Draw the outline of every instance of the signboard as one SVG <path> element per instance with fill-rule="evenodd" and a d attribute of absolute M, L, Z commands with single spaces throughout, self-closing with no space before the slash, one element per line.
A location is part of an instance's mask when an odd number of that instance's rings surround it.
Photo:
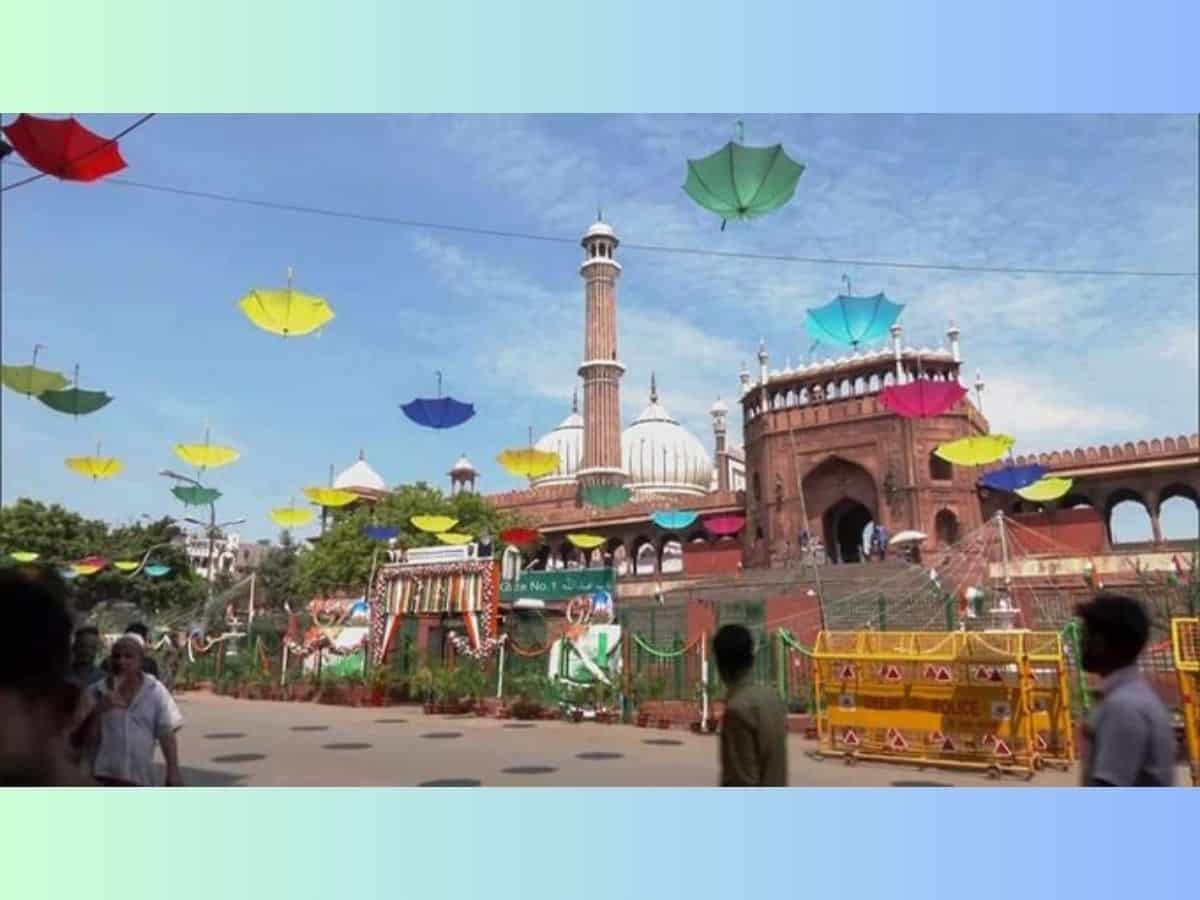
<path fill-rule="evenodd" d="M 591 568 L 586 569 L 537 570 L 521 572 L 515 582 L 507 577 L 501 584 L 501 595 L 504 600 L 525 599 L 566 599 L 580 595 L 589 595 L 601 591 L 615 593 L 614 570 L 610 568 Z"/>
<path fill-rule="evenodd" d="M 600 681 L 611 681 L 619 674 L 621 667 L 621 655 L 619 651 L 621 636 L 621 627 L 616 625 L 592 625 L 568 647 L 560 640 L 552 644 L 548 657 L 550 679 L 563 677 L 576 684 L 590 684 Z"/>

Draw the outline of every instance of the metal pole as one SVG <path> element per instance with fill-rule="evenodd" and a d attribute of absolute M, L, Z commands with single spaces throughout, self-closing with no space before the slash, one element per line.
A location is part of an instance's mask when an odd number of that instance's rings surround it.
<path fill-rule="evenodd" d="M 818 601 L 819 625 L 821 630 L 825 630 L 826 625 L 822 582 L 813 547 L 814 543 L 813 535 L 809 531 L 809 519 L 803 487 L 803 479 L 796 453 L 794 434 L 794 430 L 791 425 L 791 415 L 789 410 L 788 417 L 788 433 L 791 450 L 792 461 L 796 472 L 795 476 L 803 527 L 804 531 L 809 535 L 807 554 L 811 563 Z"/>
<path fill-rule="evenodd" d="M 252 573 L 251 577 L 248 608 L 247 633 L 248 637 L 252 635 L 255 610 L 254 602 L 255 598 L 256 573 Z"/>

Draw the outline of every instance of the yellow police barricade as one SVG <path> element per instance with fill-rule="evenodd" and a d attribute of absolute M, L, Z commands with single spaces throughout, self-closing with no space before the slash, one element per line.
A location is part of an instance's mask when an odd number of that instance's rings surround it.
<path fill-rule="evenodd" d="M 983 770 L 995 777 L 1005 772 L 1030 777 L 1047 762 L 1070 765 L 1074 754 L 1065 662 L 1057 633 L 1006 632 L 821 632 L 813 650 L 819 755 L 843 756 L 849 764 L 860 758 Z"/>
<path fill-rule="evenodd" d="M 1185 737 L 1193 785 L 1200 786 L 1200 618 L 1175 618 L 1171 625 L 1173 654 L 1184 721 Z"/>

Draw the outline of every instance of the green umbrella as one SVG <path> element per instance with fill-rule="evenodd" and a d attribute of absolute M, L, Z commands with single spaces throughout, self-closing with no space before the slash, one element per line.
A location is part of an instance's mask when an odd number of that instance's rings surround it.
<path fill-rule="evenodd" d="M 182 486 L 171 487 L 171 492 L 187 506 L 201 506 L 210 505 L 222 496 L 221 491 L 201 486 Z"/>
<path fill-rule="evenodd" d="M 47 390 L 38 395 L 38 399 L 44 404 L 57 411 L 77 416 L 89 414 L 102 408 L 112 401 L 112 397 L 105 392 L 83 390 L 79 388 L 79 368 L 77 364 L 74 371 L 73 387 L 63 390 Z"/>
<path fill-rule="evenodd" d="M 631 495 L 630 490 L 624 487 L 613 485 L 605 485 L 588 485 L 583 492 L 583 498 L 586 503 L 604 508 L 617 506 L 627 501 Z"/>
<path fill-rule="evenodd" d="M 0 365 L 0 380 L 4 385 L 17 392 L 31 397 L 39 395 L 49 390 L 61 390 L 70 383 L 62 373 L 37 368 L 36 364 L 39 351 L 44 349 L 43 345 L 34 345 L 32 364 L 19 366 Z"/>
<path fill-rule="evenodd" d="M 738 142 L 731 142 L 710 156 L 697 160 L 688 159 L 688 175 L 683 189 L 698 204 L 722 217 L 722 231 L 728 219 L 750 219 L 778 209 L 791 199 L 804 166 L 790 159 L 780 145 L 765 147 L 750 147 L 742 144 L 742 123 L 738 122 Z"/>

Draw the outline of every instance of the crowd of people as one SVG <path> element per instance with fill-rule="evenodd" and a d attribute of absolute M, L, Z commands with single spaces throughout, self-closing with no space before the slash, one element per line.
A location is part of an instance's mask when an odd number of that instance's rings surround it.
<path fill-rule="evenodd" d="M 26 565 L 0 569 L 0 603 L 6 611 L 6 624 L 19 638 L 0 662 L 0 786 L 153 786 L 156 782 L 154 751 L 160 747 L 165 763 L 165 786 L 182 786 L 178 734 L 184 721 L 168 687 L 159 679 L 157 661 L 147 652 L 148 628 L 133 624 L 114 642 L 106 659 L 99 661 L 102 637 L 93 625 L 76 627 L 63 582 L 53 570 Z M 1142 605 L 1133 598 L 1102 593 L 1076 610 L 1083 626 L 1082 667 L 1102 678 L 1097 703 L 1086 724 L 1081 783 L 1088 786 L 1167 786 L 1174 783 L 1176 740 L 1168 711 L 1136 665 L 1150 635 L 1149 619 Z M 752 680 L 755 640 L 743 625 L 725 625 L 716 632 L 712 644 L 716 665 L 728 692 L 720 735 L 720 785 L 733 787 L 784 786 L 788 783 L 787 710 L 775 691 Z"/>

